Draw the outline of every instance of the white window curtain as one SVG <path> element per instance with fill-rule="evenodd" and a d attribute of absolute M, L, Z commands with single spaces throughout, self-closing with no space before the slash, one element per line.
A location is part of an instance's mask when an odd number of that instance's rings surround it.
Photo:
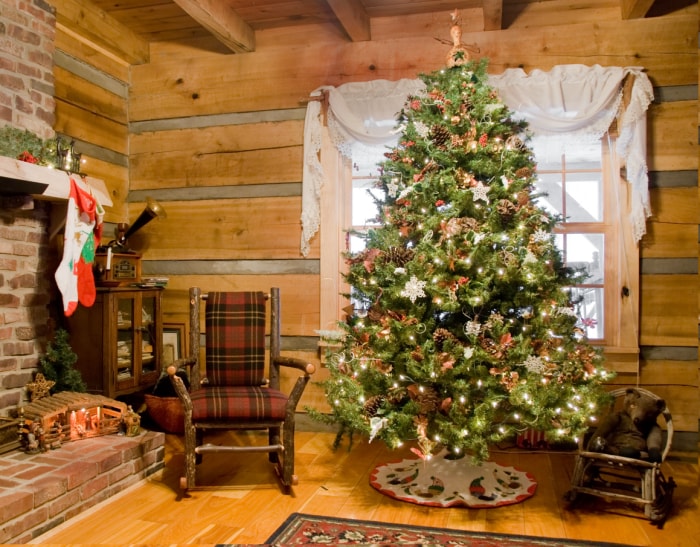
<path fill-rule="evenodd" d="M 630 220 L 635 240 L 639 241 L 646 231 L 646 219 L 650 214 L 646 152 L 646 112 L 653 99 L 653 88 L 642 68 L 634 67 L 627 68 L 575 65 L 559 65 L 547 72 L 536 70 L 528 74 L 521 69 L 510 69 L 499 75 L 489 77 L 489 84 L 498 91 L 503 101 L 516 115 L 528 121 L 530 131 L 539 138 L 551 139 L 563 144 L 569 140 L 599 140 L 620 112 L 624 80 L 627 75 L 634 76 L 630 101 L 622 114 L 618 140 L 618 153 L 626 164 L 627 178 L 631 185 L 632 204 Z M 345 84 L 339 87 L 325 86 L 314 90 L 312 98 L 327 94 L 328 105 L 327 122 L 332 141 L 342 154 L 349 157 L 364 146 L 393 145 L 397 139 L 396 116 L 403 106 L 408 96 L 420 93 L 424 87 L 423 81 L 406 79 L 396 82 L 382 80 Z M 310 241 L 318 230 L 320 219 L 320 191 L 324 180 L 320 159 L 322 114 L 320 101 L 312 100 L 308 104 L 305 124 L 302 202 L 302 230 L 301 253 L 307 257 Z"/>

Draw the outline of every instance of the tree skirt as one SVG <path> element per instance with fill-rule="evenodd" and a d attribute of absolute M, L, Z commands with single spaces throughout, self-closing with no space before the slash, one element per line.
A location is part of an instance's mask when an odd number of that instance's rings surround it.
<path fill-rule="evenodd" d="M 460 459 L 446 459 L 447 452 L 443 451 L 429 460 L 415 459 L 405 459 L 398 462 L 381 464 L 374 469 L 370 477 L 371 485 L 384 494 L 397 499 L 422 505 L 441 507 L 464 506 L 475 508 L 489 508 L 518 503 L 532 496 L 536 490 L 537 484 L 531 474 L 488 461 L 478 465 L 473 465 L 468 457 Z"/>

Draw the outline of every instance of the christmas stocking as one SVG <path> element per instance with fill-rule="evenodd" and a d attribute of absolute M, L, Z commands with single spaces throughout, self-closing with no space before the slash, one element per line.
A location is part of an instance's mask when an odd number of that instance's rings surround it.
<path fill-rule="evenodd" d="M 95 255 L 95 250 L 101 238 L 103 210 L 95 197 L 80 188 L 72 176 L 70 182 L 71 186 L 67 212 L 64 240 L 63 258 L 55 274 L 56 281 L 63 298 L 64 312 L 66 316 L 70 316 L 76 309 L 79 301 L 87 306 L 93 305 L 95 298 L 95 287 L 92 266 Z"/>

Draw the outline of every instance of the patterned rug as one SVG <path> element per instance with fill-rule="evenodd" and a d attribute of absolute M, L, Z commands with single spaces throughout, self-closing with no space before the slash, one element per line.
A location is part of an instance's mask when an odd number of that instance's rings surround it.
<path fill-rule="evenodd" d="M 419 459 L 405 459 L 397 462 L 382 464 L 376 467 L 370 475 L 370 484 L 384 494 L 397 499 L 418 504 L 438 507 L 465 506 L 476 508 L 496 507 L 518 503 L 532 496 L 535 492 L 537 484 L 531 475 L 511 467 L 507 467 L 491 462 L 485 462 L 481 465 L 471 465 L 469 458 L 455 459 L 446 458 L 448 452 L 442 452 L 426 461 Z"/>
<path fill-rule="evenodd" d="M 354 544 L 383 545 L 461 546 L 482 547 L 625 547 L 618 544 L 510 535 L 395 524 L 293 513 L 287 519 L 264 543 L 272 546 L 320 544 L 325 545 L 350 545 Z"/>

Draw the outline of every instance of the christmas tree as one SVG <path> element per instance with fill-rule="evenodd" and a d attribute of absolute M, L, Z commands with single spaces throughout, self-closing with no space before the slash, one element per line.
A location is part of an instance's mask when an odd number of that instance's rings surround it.
<path fill-rule="evenodd" d="M 487 61 L 471 61 L 456 40 L 447 68 L 421 76 L 426 92 L 408 98 L 397 120 L 401 135 L 398 145 L 386 153 L 377 183 L 386 197 L 377 200 L 377 227 L 359 235 L 367 243 L 363 251 L 345 254 L 354 307 L 341 326 L 344 335 L 342 346 L 328 361 L 330 377 L 323 383 L 332 414 L 312 413 L 316 418 L 341 425 L 336 445 L 344 433 L 361 432 L 395 447 L 412 440 L 423 458 L 444 447 L 456 455 L 469 454 L 476 462 L 488 458 L 489 446 L 530 428 L 543 431 L 550 440 L 573 441 L 592 425 L 594 412 L 607 399 L 601 383 L 614 376 L 603 368 L 602 353 L 587 340 L 570 289 L 584 280 L 584 274 L 566 267 L 552 233 L 558 219 L 537 205 L 535 160 L 529 147 L 525 123 L 516 120 L 487 82 Z"/>

